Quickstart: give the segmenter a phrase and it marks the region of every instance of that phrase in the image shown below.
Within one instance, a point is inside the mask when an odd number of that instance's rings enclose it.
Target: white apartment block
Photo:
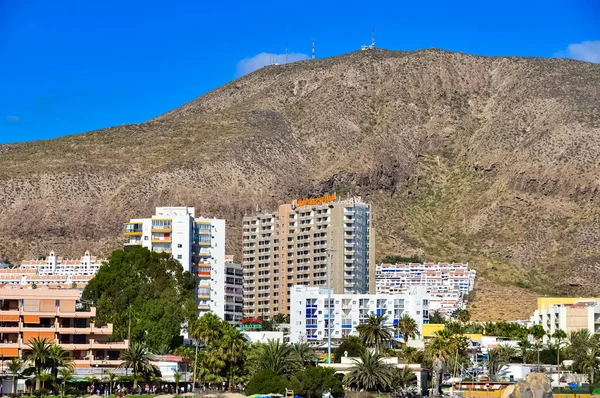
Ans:
[[[25,260],[21,262],[20,266],[12,269],[6,267],[0,269],[0,284],[17,285],[23,286],[30,285],[44,285],[59,286],[65,288],[71,288],[75,285],[80,288],[84,287],[93,277],[99,270],[106,259],[93,256],[87,250],[83,256],[78,259],[70,259],[56,255],[55,251],[52,250],[46,258],[35,260]]]
[[[563,330],[568,336],[571,332],[583,329],[588,329],[592,335],[600,336],[600,300],[591,301],[583,299],[572,304],[554,304],[547,308],[539,309],[535,310],[531,318],[528,326],[541,325],[548,334],[543,338],[548,340],[548,335],[552,335],[558,329]]]
[[[399,318],[407,314],[415,320],[420,331],[423,323],[429,323],[429,301],[430,297],[421,286],[414,287],[406,294],[332,294],[328,305],[328,288],[297,286],[291,288],[290,343],[303,342],[315,343],[327,340],[328,336],[329,322],[331,322],[332,341],[337,343],[345,337],[352,335],[359,336],[356,327],[367,320],[371,314],[387,316],[387,327],[394,330],[394,337],[401,338],[396,328]]]
[[[415,286],[424,286],[427,293],[431,295],[429,306],[430,311],[437,311],[447,315],[465,307],[467,295],[474,287],[476,271],[469,268],[468,264],[456,263],[426,263],[422,264],[414,263],[407,264],[380,264],[376,266],[376,293],[381,294],[404,294]]]
[[[357,197],[339,201],[334,193],[318,198],[308,198],[281,205],[272,213],[244,217],[243,224],[244,310],[245,316],[262,316],[268,319],[279,313],[289,314],[291,310],[289,293],[292,285],[325,286],[327,281],[328,250],[330,254],[331,286],[335,293],[375,293],[375,242],[370,213],[370,206]]]
[[[191,207],[158,207],[155,214],[150,218],[132,219],[124,224],[124,234],[127,238],[124,248],[137,247],[145,247],[156,252],[169,253],[182,264],[184,270],[190,272],[196,279],[196,289],[198,309],[200,317],[203,313],[211,312],[226,320],[233,323],[235,318],[241,317],[241,310],[238,316],[233,316],[230,312],[235,312],[236,306],[232,307],[235,311],[225,311],[226,301],[225,226],[225,220],[201,217],[195,217],[195,209]]]

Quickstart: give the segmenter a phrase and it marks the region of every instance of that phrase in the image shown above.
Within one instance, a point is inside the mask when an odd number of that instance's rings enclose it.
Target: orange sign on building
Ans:
[[[312,205],[319,205],[325,203],[332,202],[336,200],[336,194],[335,192],[331,194],[325,194],[324,196],[316,198],[308,198],[296,200],[295,199],[292,203],[293,206],[300,207]]]

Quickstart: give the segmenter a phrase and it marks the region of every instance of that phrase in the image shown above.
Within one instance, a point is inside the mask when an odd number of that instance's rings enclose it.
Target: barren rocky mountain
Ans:
[[[65,255],[80,255],[86,248],[101,256],[120,246],[122,223],[129,218],[151,215],[156,205],[195,205],[197,214],[226,218],[228,223],[228,251],[240,255],[242,215],[259,209],[266,210],[297,197],[336,191],[341,195],[356,194],[373,203],[378,256],[419,254],[428,260],[467,261],[480,272],[474,312],[477,319],[528,317],[536,294],[600,294],[600,267],[600,65],[570,60],[475,56],[436,50],[409,52],[371,50],[330,58],[267,67],[232,82],[155,119],[136,125],[126,125],[52,140],[0,146],[0,258],[17,259],[41,256],[53,248]]]

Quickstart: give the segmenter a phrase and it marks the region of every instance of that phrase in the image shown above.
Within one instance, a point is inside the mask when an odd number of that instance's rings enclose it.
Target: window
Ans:
[[[181,244],[177,244],[177,248],[182,248],[183,245]]]
[[[148,240],[148,236],[144,236],[144,240]]]
[[[182,255],[180,254],[178,254],[177,257],[177,259],[180,259],[178,260],[182,259]]]

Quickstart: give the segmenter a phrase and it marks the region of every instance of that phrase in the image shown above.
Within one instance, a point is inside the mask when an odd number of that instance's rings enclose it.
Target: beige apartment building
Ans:
[[[335,294],[375,293],[375,239],[372,224],[370,206],[357,197],[338,201],[335,193],[318,198],[307,198],[279,206],[278,210],[272,213],[244,217],[243,222],[244,316],[262,316],[268,319],[279,313],[290,314],[290,291],[292,286],[299,285],[327,287],[327,258],[330,254],[331,286]]]

